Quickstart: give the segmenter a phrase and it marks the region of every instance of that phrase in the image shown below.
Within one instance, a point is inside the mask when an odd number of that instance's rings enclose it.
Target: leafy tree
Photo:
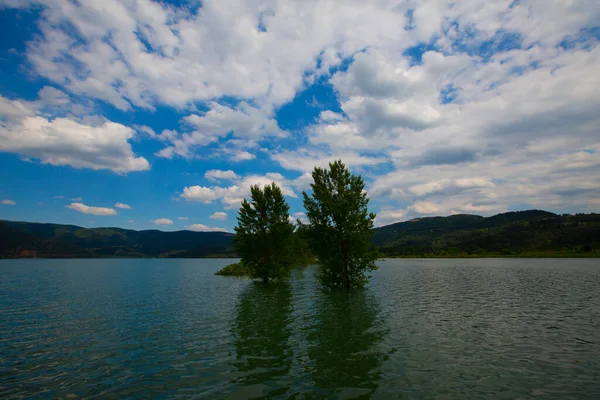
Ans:
[[[308,231],[308,236],[313,252],[319,259],[321,266],[319,277],[325,286],[362,287],[368,280],[367,273],[376,269],[375,261],[379,255],[370,242],[375,214],[369,213],[367,207],[369,200],[364,189],[364,182],[360,175],[352,175],[340,159],[339,160],[329,164],[329,169],[315,168],[312,175],[314,181],[311,185],[312,197],[303,191],[304,205],[309,225],[302,228]]]
[[[235,232],[233,243],[236,250],[241,257],[241,263],[247,267],[251,278],[259,278],[266,282],[272,278],[283,278],[287,273],[291,265],[294,225],[289,222],[289,206],[286,202],[280,189],[274,182],[262,189],[257,185],[251,187],[251,202],[244,198],[237,217],[238,225],[234,228]]]

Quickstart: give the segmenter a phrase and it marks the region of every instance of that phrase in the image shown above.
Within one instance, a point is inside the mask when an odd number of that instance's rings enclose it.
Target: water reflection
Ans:
[[[284,395],[289,389],[277,381],[287,375],[291,369],[293,353],[289,341],[291,333],[290,322],[292,308],[291,303],[292,292],[290,286],[285,283],[272,284],[266,285],[252,282],[240,296],[236,309],[236,314],[232,330],[235,340],[236,357],[233,365],[237,370],[234,374],[233,383],[240,386],[240,393],[245,398],[270,398]]]
[[[318,302],[318,308],[314,327],[308,337],[308,356],[312,363],[312,379],[315,386],[316,395],[330,396],[334,390],[340,396],[346,398],[370,398],[377,389],[381,373],[380,368],[385,356],[380,346],[385,333],[380,316],[380,308],[377,300],[366,291],[323,291]]]

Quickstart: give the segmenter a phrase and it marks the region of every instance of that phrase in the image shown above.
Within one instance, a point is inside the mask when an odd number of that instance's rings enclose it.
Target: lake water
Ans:
[[[366,290],[328,292],[320,290],[313,277],[312,267],[296,272],[288,285],[259,285],[244,279],[219,277],[212,274],[232,260],[152,260],[122,259],[114,260],[0,260],[0,398],[151,398],[407,398],[487,398],[600,399],[600,260],[543,259],[383,260]]]

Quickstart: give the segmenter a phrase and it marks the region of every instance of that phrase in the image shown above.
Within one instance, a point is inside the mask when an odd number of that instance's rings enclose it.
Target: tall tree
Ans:
[[[241,257],[241,261],[250,271],[251,278],[259,278],[266,282],[272,278],[283,278],[289,270],[292,260],[292,252],[294,225],[289,222],[289,206],[285,200],[281,190],[274,182],[262,189],[257,185],[251,187],[251,200],[243,199],[237,218],[238,224],[235,228],[234,247]]]
[[[367,273],[376,269],[375,262],[378,256],[377,252],[370,243],[370,238],[373,234],[375,214],[369,213],[367,207],[369,200],[364,189],[364,182],[361,175],[352,175],[340,159],[339,160],[329,164],[329,169],[315,167],[312,176],[314,181],[311,185],[312,195],[303,192],[304,204],[309,225],[302,229],[307,229],[309,241],[314,254],[318,257],[321,268],[319,275],[321,282],[327,286],[360,287],[367,283],[369,277]]]

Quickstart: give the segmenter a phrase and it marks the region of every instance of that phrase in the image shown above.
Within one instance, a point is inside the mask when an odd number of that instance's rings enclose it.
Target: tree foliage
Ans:
[[[312,195],[303,192],[304,205],[309,223],[306,229],[311,247],[321,266],[319,277],[322,283],[327,286],[352,287],[362,287],[369,280],[367,273],[376,269],[375,262],[378,256],[377,252],[370,243],[375,216],[373,213],[369,213],[367,207],[369,200],[364,189],[364,182],[361,176],[351,174],[342,161],[338,160],[330,164],[328,169],[316,167],[313,172]]]
[[[234,246],[241,258],[241,262],[248,268],[251,278],[259,278],[266,282],[273,278],[282,278],[286,276],[291,264],[293,240],[294,225],[289,222],[289,206],[285,200],[280,188],[273,182],[262,189],[257,185],[251,187],[251,200],[243,199],[237,218],[238,224],[234,229],[236,234],[233,240]]]

